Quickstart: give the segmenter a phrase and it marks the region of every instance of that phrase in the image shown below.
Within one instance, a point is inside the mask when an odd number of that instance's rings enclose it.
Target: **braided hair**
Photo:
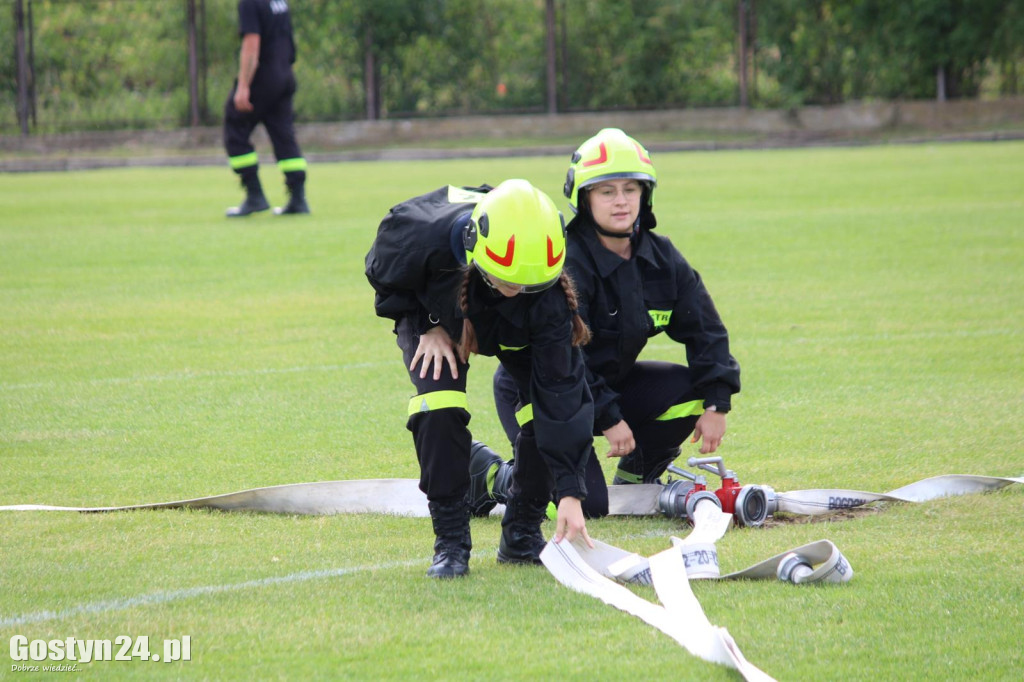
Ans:
[[[458,300],[460,308],[464,316],[461,338],[457,346],[458,354],[463,362],[468,361],[469,355],[478,352],[478,343],[474,327],[466,314],[468,310],[468,293],[473,277],[479,278],[483,277],[475,267],[469,265],[464,268],[464,275],[460,286]],[[563,269],[560,275],[558,283],[562,288],[571,312],[573,313],[572,328],[572,346],[583,346],[590,342],[591,333],[578,311],[578,299],[574,283],[568,272]]]
[[[579,304],[575,285],[571,277],[564,268],[559,279],[559,283],[563,289],[571,312],[573,313],[573,325],[572,346],[585,346],[591,339],[591,332],[578,311]]]

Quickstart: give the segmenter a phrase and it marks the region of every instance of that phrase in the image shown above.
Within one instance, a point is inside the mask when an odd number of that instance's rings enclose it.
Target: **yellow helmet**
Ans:
[[[549,196],[525,180],[511,179],[503,182],[481,199],[473,211],[464,236],[467,260],[491,279],[521,287],[525,293],[540,291],[552,286],[559,278],[565,262],[565,220]]]
[[[657,183],[657,174],[648,152],[640,143],[618,128],[605,128],[582,144],[572,156],[564,187],[564,193],[574,211],[579,211],[579,190],[604,180],[625,178],[639,180],[649,186],[646,193],[647,208],[653,208],[653,190]]]

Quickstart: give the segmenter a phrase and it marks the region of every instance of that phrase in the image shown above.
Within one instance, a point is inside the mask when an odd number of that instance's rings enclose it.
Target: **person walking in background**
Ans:
[[[224,142],[231,168],[239,175],[246,194],[241,205],[228,209],[227,217],[242,217],[268,209],[269,205],[260,184],[258,156],[251,142],[251,136],[257,124],[263,124],[271,141],[278,166],[283,173],[290,197],[286,206],[274,210],[279,215],[306,214],[311,213],[305,195],[307,163],[303,157],[295,136],[293,104],[296,82],[292,67],[295,60],[295,49],[289,8],[286,0],[238,0],[238,21],[241,40],[238,77],[225,105]]]
[[[567,269],[577,286],[580,314],[593,333],[584,349],[589,383],[595,402],[594,434],[604,434],[609,445],[608,457],[620,458],[613,484],[655,483],[679,454],[681,445],[691,433],[702,454],[715,453],[724,435],[732,395],[740,391],[740,369],[729,349],[728,333],[700,276],[667,238],[654,233],[653,196],[658,177],[647,149],[619,129],[604,129],[581,145],[573,155],[563,190],[576,214],[568,226]],[[508,437],[513,440],[528,404],[503,366],[497,369],[494,379],[495,404]],[[607,488],[599,460],[592,452],[587,467],[587,486],[590,493],[584,511],[591,517],[608,514]],[[649,339],[663,332],[685,348],[686,364],[637,360]],[[494,487],[508,478],[502,470],[510,464],[497,462],[489,455],[490,500],[501,501],[505,492]],[[474,462],[474,471],[488,468]],[[487,498],[475,502],[486,507]]]
[[[434,556],[428,577],[453,578],[468,574],[471,546],[469,500],[471,439],[466,389],[470,353],[497,356],[523,394],[532,397],[535,425],[526,426],[518,436],[497,557],[500,563],[538,563],[545,541],[541,528],[553,490],[558,507],[555,541],[581,536],[589,543],[581,505],[587,494],[583,470],[592,446],[593,407],[580,348],[588,333],[576,311],[575,292],[565,272],[565,221],[550,198],[524,180],[507,180],[494,189],[445,187],[394,206],[382,222],[365,262],[367,277],[374,289],[376,314],[395,320],[395,333],[416,394],[409,402],[407,427],[412,433],[420,469],[420,488],[426,495],[435,534]]]

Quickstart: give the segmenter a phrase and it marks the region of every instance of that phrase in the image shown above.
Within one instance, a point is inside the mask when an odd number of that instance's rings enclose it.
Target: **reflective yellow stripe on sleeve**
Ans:
[[[522,427],[533,419],[532,403],[525,405],[516,412],[516,420],[520,427]]]
[[[409,402],[408,415],[411,416],[417,413],[447,408],[460,408],[468,410],[468,400],[466,392],[446,390],[421,394],[413,397]]]

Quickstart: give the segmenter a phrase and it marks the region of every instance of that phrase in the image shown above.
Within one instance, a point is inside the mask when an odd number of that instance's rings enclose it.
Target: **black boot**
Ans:
[[[662,483],[661,477],[680,454],[682,450],[678,447],[652,451],[647,451],[644,458],[645,464],[644,483]]]
[[[241,205],[227,209],[226,213],[227,217],[244,217],[256,212],[264,211],[270,208],[269,204],[263,193],[258,176],[254,170],[247,169],[241,174],[241,182],[246,191],[246,196]]]
[[[469,560],[472,546],[471,541],[469,509],[463,497],[452,501],[429,501],[428,505],[435,534],[434,554],[432,566],[427,570],[427,577],[446,579],[464,576],[469,573]]]
[[[524,498],[517,494],[507,496],[506,509],[502,522],[502,532],[497,555],[498,563],[527,564],[541,564],[540,555],[546,544],[541,528],[541,523],[545,519],[548,503],[547,499],[533,500]]]
[[[273,210],[276,215],[286,215],[309,214],[311,212],[305,198],[304,188],[304,184],[288,185],[288,190],[290,195],[288,203],[283,207],[278,207]]]
[[[514,464],[514,460],[508,460],[500,464],[495,474],[491,491],[493,498],[500,504],[506,504],[509,494],[509,490],[511,486]]]
[[[643,473],[642,450],[638,445],[634,450],[618,460],[618,465],[612,481],[612,485],[638,484],[643,482]]]
[[[473,441],[470,450],[470,490],[467,498],[471,514],[478,517],[487,516],[496,505],[505,503],[512,476],[512,461],[506,462],[486,445],[478,441]]]
[[[228,208],[226,212],[227,217],[244,217],[256,212],[264,211],[270,208],[269,204],[263,194],[253,195],[248,195],[240,206]]]
[[[649,484],[662,482],[660,478],[665,472],[667,468],[679,455],[681,451],[679,447],[645,451],[641,447],[637,446],[634,451],[621,458],[611,484],[618,485],[640,483]]]

